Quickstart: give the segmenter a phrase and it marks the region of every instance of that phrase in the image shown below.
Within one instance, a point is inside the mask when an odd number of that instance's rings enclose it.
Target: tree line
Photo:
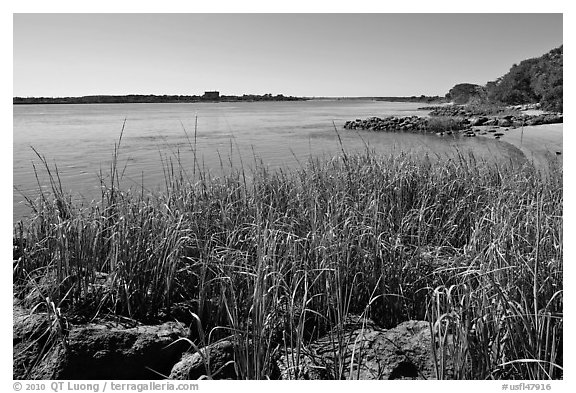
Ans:
[[[484,103],[512,105],[535,103],[540,103],[544,110],[559,112],[563,112],[563,45],[540,57],[525,60],[513,65],[508,73],[495,80],[489,82],[484,86],[467,83],[462,83],[455,86],[447,93],[446,98],[457,103]]]
[[[127,103],[181,103],[222,101],[223,102],[250,101],[293,101],[304,100],[304,98],[290,96],[266,94],[262,95],[246,94],[241,96],[223,95],[216,99],[208,99],[204,96],[190,95],[137,95],[131,94],[129,95],[94,95],[78,97],[13,97],[13,104],[104,104]]]

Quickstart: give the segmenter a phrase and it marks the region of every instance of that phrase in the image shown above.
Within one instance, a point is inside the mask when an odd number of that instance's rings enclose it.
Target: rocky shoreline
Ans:
[[[467,105],[444,105],[420,107],[419,110],[425,110],[430,111],[428,116],[459,116],[463,117],[482,116],[486,116],[506,114],[520,114],[521,111],[534,110],[541,110],[541,105],[537,103],[535,104],[528,104],[503,107],[505,106],[489,106]]]
[[[30,379],[75,380],[79,379],[144,380],[242,379],[235,364],[239,355],[253,349],[253,343],[239,342],[229,337],[202,346],[189,328],[179,322],[168,322],[158,325],[145,325],[109,320],[78,325],[65,322],[63,330],[56,314],[29,311],[13,300],[13,376],[15,380]],[[333,379],[347,375],[352,379],[436,379],[434,356],[430,349],[432,342],[429,323],[425,321],[406,321],[391,329],[382,329],[369,319],[351,315],[346,325],[311,342],[306,351],[291,349],[286,342],[276,347],[272,354],[274,367],[269,377],[282,380],[305,379]],[[343,371],[338,368],[340,352],[346,357]],[[347,337],[345,344],[334,341],[336,336]],[[355,370],[347,368],[353,359]],[[192,344],[195,340],[198,346]]]
[[[538,115],[525,115],[485,116],[471,116],[461,117],[451,116],[444,123],[434,118],[430,118],[415,116],[407,116],[403,117],[391,116],[382,118],[378,117],[372,117],[363,120],[359,119],[347,121],[344,125],[344,129],[351,130],[388,131],[397,132],[402,131],[432,133],[470,130],[474,127],[482,126],[505,127],[516,128],[524,126],[533,126],[537,125],[563,123],[563,114],[546,113]]]
[[[381,117],[373,117],[348,121],[344,125],[344,129],[351,130],[360,130],[398,132],[431,133],[440,135],[456,133],[462,133],[466,136],[475,136],[477,132],[494,132],[498,138],[497,128],[513,129],[524,126],[563,123],[563,113],[546,113],[531,115],[525,113],[501,115],[487,115],[480,112],[463,108],[459,106],[445,106],[443,107],[433,107],[430,117],[411,116],[401,117],[395,116]],[[473,128],[475,127],[493,127],[487,130]]]

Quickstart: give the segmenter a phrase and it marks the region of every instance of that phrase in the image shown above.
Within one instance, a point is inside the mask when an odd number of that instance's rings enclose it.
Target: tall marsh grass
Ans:
[[[296,354],[315,338],[344,324],[350,314],[365,315],[387,329],[407,319],[429,319],[436,344],[434,350],[439,378],[516,378],[535,379],[562,378],[563,307],[562,212],[562,169],[554,168],[543,178],[533,167],[482,161],[464,155],[442,160],[403,154],[382,157],[368,152],[329,159],[312,159],[300,169],[271,171],[261,164],[254,171],[234,170],[218,178],[205,173],[194,182],[172,165],[166,165],[166,191],[159,193],[122,189],[116,164],[111,169],[110,182],[102,182],[102,199],[86,206],[77,204],[58,187],[57,170],[47,172],[53,191],[31,202],[34,213],[30,220],[15,225],[15,239],[27,247],[14,269],[15,294],[31,303],[49,297],[70,315],[87,319],[108,315],[149,322],[178,318],[200,328],[190,340],[198,344],[232,335],[237,343],[236,369],[241,378],[258,379],[274,377],[274,359],[289,347]],[[346,378],[341,369],[333,378]]]

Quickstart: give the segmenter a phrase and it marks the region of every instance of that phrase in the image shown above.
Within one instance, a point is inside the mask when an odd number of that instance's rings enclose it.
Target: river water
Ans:
[[[378,133],[367,131],[347,131],[342,128],[345,121],[373,116],[408,115],[426,116],[427,112],[418,109],[423,104],[359,100],[314,100],[293,102],[266,102],[157,104],[32,105],[13,105],[13,222],[25,218],[30,212],[21,194],[34,198],[40,194],[34,168],[36,166],[41,187],[48,187],[48,178],[32,146],[53,165],[57,165],[63,189],[88,202],[100,196],[99,173],[108,174],[115,145],[124,126],[123,135],[119,151],[119,163],[124,173],[122,184],[128,187],[141,185],[142,181],[147,189],[159,189],[164,182],[164,164],[167,157],[174,157],[180,152],[181,164],[191,172],[194,161],[191,149],[196,148],[198,161],[205,169],[216,173],[220,170],[222,161],[227,167],[242,165],[246,168],[254,166],[255,158],[271,168],[293,167],[313,156],[333,156],[340,153],[339,133],[346,151],[365,150],[367,144],[376,151],[385,154],[402,151],[444,156],[472,150],[477,157],[520,160],[520,152],[508,144],[486,138],[470,138],[402,133]]]

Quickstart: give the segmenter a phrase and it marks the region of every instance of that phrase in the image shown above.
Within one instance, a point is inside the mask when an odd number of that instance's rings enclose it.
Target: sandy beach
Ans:
[[[520,149],[529,160],[534,160],[538,167],[545,167],[550,158],[562,161],[563,143],[563,124],[548,124],[550,125],[528,126],[503,131],[504,134],[500,140],[509,143]]]

